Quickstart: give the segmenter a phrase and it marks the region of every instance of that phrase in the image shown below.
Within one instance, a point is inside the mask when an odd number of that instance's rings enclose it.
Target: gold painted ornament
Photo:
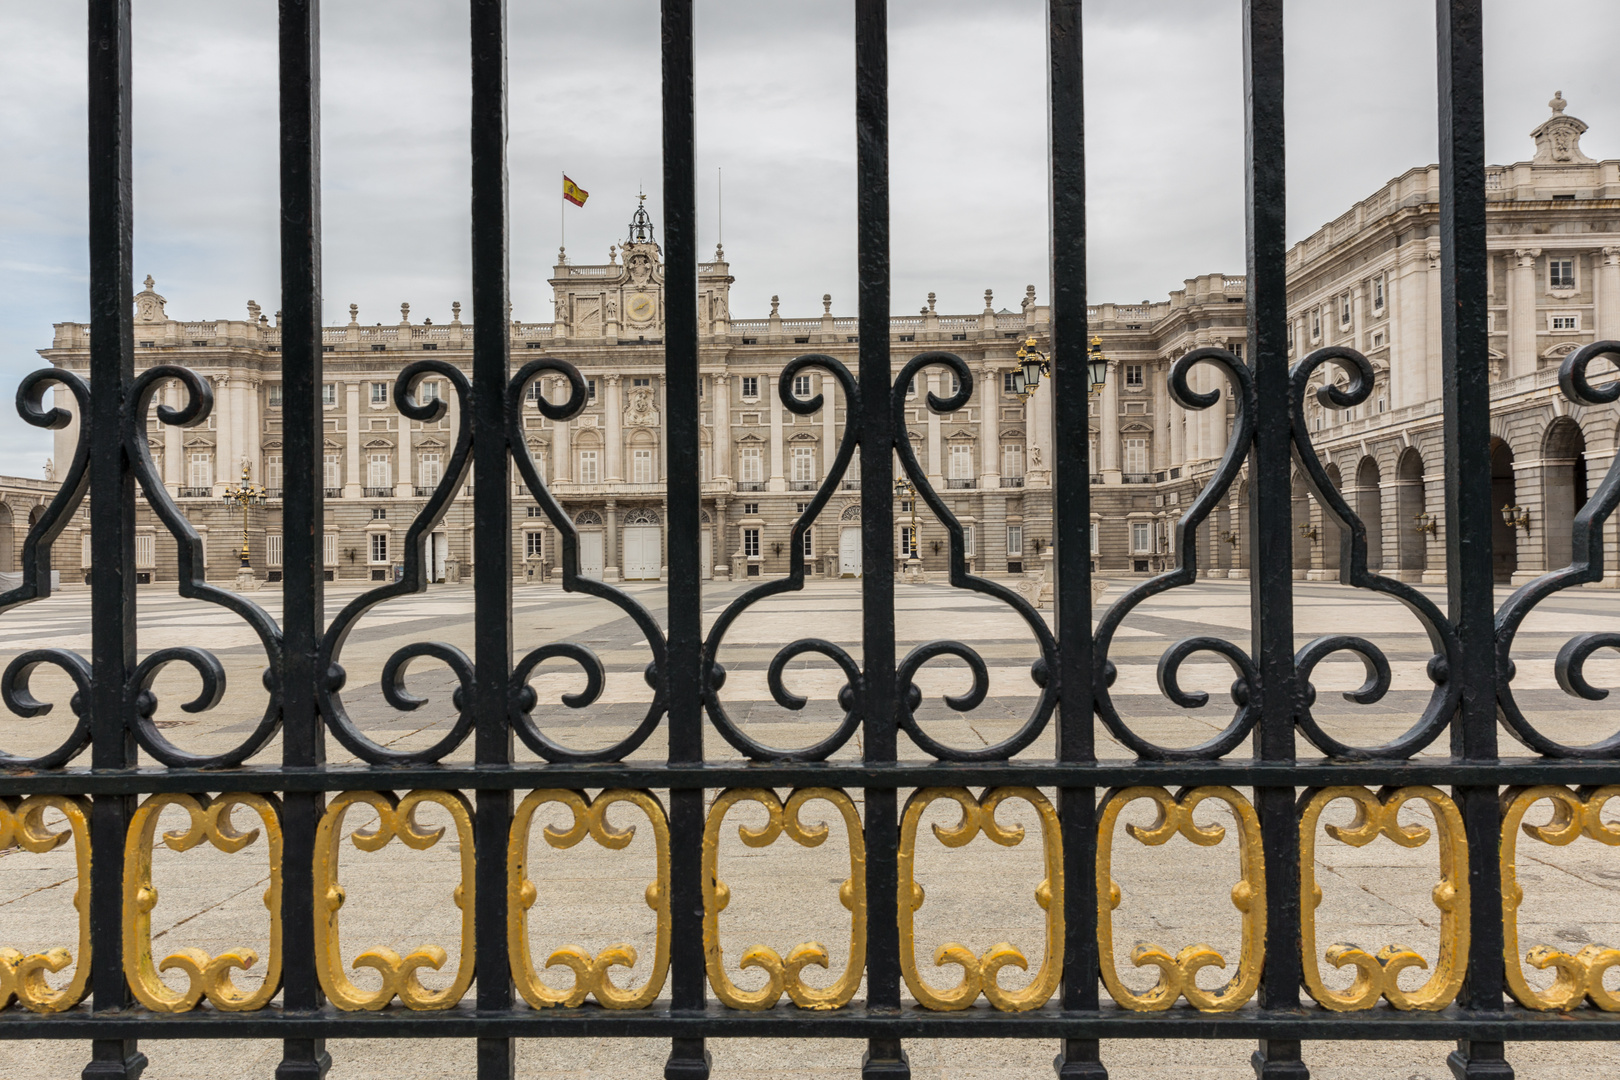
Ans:
[[[26,1009],[38,1013],[58,1013],[80,1004],[88,993],[91,952],[91,939],[89,909],[91,880],[90,801],[82,797],[49,794],[30,796],[21,800],[0,798],[0,852],[14,846],[36,854],[44,854],[73,841],[77,877],[72,902],[78,914],[78,940],[75,952],[61,946],[27,956],[14,948],[0,947],[0,1011],[6,1008],[14,997]],[[58,990],[51,989],[44,974],[61,972],[74,963],[78,957],[70,983]],[[42,818],[47,809],[57,809],[66,819],[66,828],[53,832]]]

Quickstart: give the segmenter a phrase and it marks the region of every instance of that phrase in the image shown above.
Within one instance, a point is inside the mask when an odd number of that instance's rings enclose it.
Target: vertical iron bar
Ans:
[[[1091,633],[1091,593],[1087,347],[1086,210],[1082,23],[1081,0],[1050,0],[1048,15],[1051,303],[1051,337],[1055,430],[1053,504],[1057,580],[1055,616],[1059,645],[1057,757],[1062,762],[1095,762],[1092,680],[1096,672]],[[1094,788],[1065,788],[1058,791],[1058,812],[1062,831],[1065,929],[1062,1005],[1065,1012],[1095,1012],[1099,1007],[1095,870],[1096,846],[1096,794]],[[1065,1039],[1054,1067],[1064,1080],[1106,1080],[1098,1039]]]
[[[323,380],[321,265],[319,94],[319,0],[280,0],[279,27],[282,373],[286,478],[283,501],[284,574],[283,578],[282,729],[283,768],[306,770],[326,763],[324,732],[316,695],[319,674],[316,664],[324,628],[324,588],[321,388]],[[283,801],[283,888],[282,901],[283,1009],[290,1013],[314,1013],[324,1002],[315,968],[313,862],[316,830],[326,802],[321,792],[286,792]],[[320,1080],[332,1064],[323,1038],[285,1039],[276,1080]]]
[[[1254,554],[1251,572],[1252,649],[1259,678],[1260,713],[1254,743],[1255,758],[1283,762],[1295,758],[1295,675],[1291,543],[1291,443],[1287,341],[1283,0],[1245,0],[1243,12],[1246,117],[1247,314],[1250,358],[1257,401],[1255,439],[1249,462],[1252,491],[1250,533]],[[1298,1010],[1302,967],[1299,952],[1299,857],[1293,787],[1256,787],[1254,792],[1261,825],[1266,877],[1267,936],[1259,1005],[1268,1010]],[[1251,1062],[1261,1080],[1306,1080],[1297,1040],[1261,1039]]]
[[[90,461],[92,678],[87,705],[91,714],[93,768],[122,769],[136,765],[130,681],[137,655],[134,556],[134,482],[125,449],[132,422],[125,400],[134,376],[131,25],[130,0],[91,0],[88,7],[88,167],[90,275],[90,415],[79,420],[112,437],[91,439]],[[92,860],[90,905],[92,1012],[114,1012],[131,1002],[122,967],[122,887],[124,838],[136,798],[128,794],[94,798],[91,825]],[[134,1039],[93,1039],[91,1061],[82,1072],[86,1080],[134,1080],[147,1064]]]
[[[507,442],[506,391],[509,377],[507,171],[506,0],[470,0],[472,193],[471,214],[473,312],[474,316],[472,414],[474,471],[476,652],[474,660],[475,758],[478,766],[504,766],[511,762],[513,746],[506,708],[512,639],[511,602],[511,484]],[[505,855],[513,810],[513,793],[507,789],[479,789],[476,796],[476,929],[477,1009],[481,1012],[509,1010],[513,999],[506,937],[507,903]],[[513,1039],[480,1036],[475,1049],[479,1080],[510,1080],[516,1071]]]
[[[896,685],[892,463],[895,434],[891,407],[887,7],[886,0],[855,0],[859,381],[863,405],[861,456],[864,737],[864,761],[884,763],[896,761],[899,697]],[[897,849],[898,845],[897,791],[893,787],[867,787],[864,794],[868,917],[867,1006],[878,1014],[898,1012],[900,1004]],[[861,1069],[864,1080],[910,1078],[909,1062],[898,1038],[871,1038]]]
[[[692,0],[664,0],[661,6],[663,191],[666,252],[665,382],[668,405],[667,497],[669,564],[666,671],[669,711],[668,761],[674,765],[703,761],[702,665],[699,554],[700,481],[697,465],[699,451],[697,241],[694,94],[694,14]],[[671,790],[670,856],[672,925],[671,1005],[678,1012],[701,1012],[706,1005],[701,846],[704,829],[704,790],[697,787]],[[702,1038],[675,1038],[664,1070],[667,1080],[707,1080],[711,1059]]]
[[[1497,758],[1490,454],[1490,411],[1487,354],[1487,280],[1482,0],[1436,0],[1441,252],[1441,327],[1446,498],[1445,532],[1449,615],[1459,635],[1461,670],[1450,673],[1462,686],[1459,710],[1451,729],[1452,756],[1471,761],[1493,761]],[[1496,787],[1453,787],[1469,844],[1471,943],[1461,1005],[1468,1011],[1490,1014],[1502,1012],[1504,979],[1499,862],[1500,818]],[[1447,1062],[1459,1080],[1512,1080],[1502,1043],[1461,1040]]]

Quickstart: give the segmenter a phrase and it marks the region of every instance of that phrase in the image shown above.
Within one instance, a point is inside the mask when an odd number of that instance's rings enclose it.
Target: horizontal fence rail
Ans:
[[[564,423],[588,405],[587,381],[568,359],[530,352],[514,371],[509,334],[476,335],[470,371],[434,358],[405,365],[390,392],[406,418],[455,424],[444,465],[409,527],[401,571],[327,617],[322,568],[323,483],[318,0],[280,0],[280,85],[284,568],[280,619],[246,595],[207,583],[200,537],[153,467],[147,426],[196,427],[215,408],[211,383],[183,366],[134,364],[129,0],[89,0],[91,378],[49,368],[24,378],[16,402],[25,423],[53,430],[79,419],[75,455],[22,547],[23,583],[0,597],[0,613],[51,596],[51,545],[88,499],[92,533],[90,649],[30,648],[4,668],[0,696],[21,717],[55,713],[56,745],[31,756],[0,751],[0,848],[56,853],[74,871],[75,936],[37,954],[9,948],[0,920],[0,1039],[90,1039],[89,1077],[139,1076],[141,1039],[280,1038],[280,1077],[321,1077],[332,1064],[326,1038],[475,1038],[479,1077],[512,1077],[518,1037],[669,1038],[666,1077],[707,1077],[710,1037],[865,1038],[865,1077],[909,1077],[906,1038],[1058,1038],[1060,1077],[1106,1078],[1101,1039],[1252,1039],[1258,1076],[1304,1078],[1310,1040],[1456,1040],[1449,1066],[1459,1078],[1509,1078],[1508,1042],[1620,1038],[1620,996],[1605,983],[1620,949],[1534,945],[1520,935],[1516,854],[1533,845],[1620,844],[1605,809],[1620,792],[1620,733],[1575,746],[1542,733],[1512,692],[1514,635],[1547,596],[1601,578],[1603,530],[1620,499],[1620,463],[1573,520],[1574,561],[1495,603],[1492,593],[1481,0],[1437,0],[1448,604],[1368,569],[1367,529],[1320,461],[1305,420],[1308,395],[1336,410],[1368,401],[1379,374],[1355,349],[1330,346],[1287,364],[1283,0],[1244,0],[1248,355],[1201,347],[1174,362],[1169,393],[1187,411],[1236,405],[1224,458],[1179,521],[1171,568],[1132,587],[1093,622],[1089,536],[1085,144],[1080,0],[1049,0],[1051,285],[1055,618],[1049,623],[1031,598],[970,570],[970,539],[906,437],[909,385],[932,374],[955,391],[924,396],[936,415],[965,409],[981,383],[957,354],[924,350],[891,367],[887,12],[884,0],[854,3],[860,308],[857,370],[820,352],[788,360],[773,390],[788,413],[814,417],[841,397],[847,423],[825,480],[809,486],[789,540],[789,573],[740,591],[703,630],[692,0],[662,2],[663,152],[668,321],[662,346],[669,408],[667,619],[636,593],[582,573],[580,531],[529,455],[524,409]],[[774,746],[726,709],[721,651],[743,615],[805,585],[804,533],[840,491],[860,491],[861,655],[820,637],[777,643],[766,681],[778,705],[801,708],[783,673],[800,656],[830,663],[840,716],[810,745]],[[1244,482],[1254,556],[1251,644],[1189,636],[1159,657],[1159,689],[1182,709],[1208,701],[1179,682],[1192,657],[1231,667],[1230,720],[1199,746],[1164,746],[1121,709],[1111,654],[1123,620],[1146,601],[1199,580],[1198,527]],[[971,642],[937,639],[900,654],[896,642],[896,498],[920,499],[949,536],[949,585],[1001,605],[1033,638],[1027,714],[997,743],[956,746],[920,719],[919,671],[940,659],[966,665],[972,684],[945,705],[970,714],[990,691],[987,662]],[[1369,637],[1343,632],[1296,644],[1291,550],[1296,476],[1342,534],[1341,583],[1404,604],[1432,645],[1423,699],[1389,741],[1345,742],[1317,722],[1313,675],[1327,657],[1360,660],[1367,679],[1349,700],[1372,706],[1392,689],[1391,662]],[[455,718],[434,743],[401,751],[369,735],[346,705],[345,645],[363,615],[428,586],[422,542],[457,497],[475,503],[474,648],[412,640],[386,658],[381,697],[396,715],[422,704],[405,677],[413,664],[440,672]],[[142,652],[135,630],[136,493],[176,542],[178,592],[246,627],[262,656],[267,707],[226,746],[187,751],[154,720],[161,673],[188,668],[201,685],[187,711],[212,709],[225,693],[225,666],[205,642]],[[557,719],[602,697],[606,666],[595,650],[572,640],[521,646],[513,625],[513,499],[531,500],[560,536],[562,587],[612,607],[648,650],[646,707],[610,746],[577,746]],[[840,825],[842,878],[826,887],[847,912],[848,952],[840,968],[818,942],[745,953],[766,984],[745,989],[720,946],[728,871],[720,840],[733,807],[753,815],[744,844],[818,846]],[[614,977],[636,950],[557,948],[546,963],[572,975],[542,980],[531,949],[544,947],[530,843],[623,849],[633,824],[651,847],[642,940],[651,978],[632,990]],[[1179,837],[1203,847],[1233,841],[1238,949],[1143,941],[1130,958],[1157,981],[1140,990],[1115,961],[1116,859]],[[1041,948],[919,951],[916,921],[930,885],[919,851],[977,843],[1038,850]],[[1383,839],[1431,857],[1438,951],[1334,944],[1318,920],[1317,850]],[[471,0],[473,312],[479,327],[508,317],[505,0]],[[180,852],[205,845],[265,868],[267,953],[156,947],[152,856],[160,844]],[[438,845],[456,857],[445,908],[460,936],[401,956],[342,925],[349,845],[403,861]],[[1620,401],[1620,384],[1593,385],[1587,369],[1620,346],[1598,341],[1564,360],[1559,385],[1573,406]],[[1573,636],[1556,660],[1560,686],[1596,701],[1582,665],[1620,636]],[[575,667],[585,688],[548,701],[530,680],[550,660]],[[48,669],[72,682],[71,701],[47,702],[30,685]],[[1099,761],[1098,727],[1135,756]],[[1350,826],[1321,825],[1332,806],[1355,811]],[[1502,730],[1532,756],[1499,757]],[[923,828],[930,807],[947,807],[952,824]],[[810,373],[824,392],[801,398],[794,380]],[[1131,808],[1152,810],[1153,825],[1121,825]],[[328,764],[328,735],[357,761]],[[922,973],[938,964],[958,981],[943,988]],[[1431,827],[1401,819],[1402,807],[1424,807]],[[1008,966],[1029,973],[1018,990],[1001,981]],[[1348,989],[1323,975],[1353,970]]]

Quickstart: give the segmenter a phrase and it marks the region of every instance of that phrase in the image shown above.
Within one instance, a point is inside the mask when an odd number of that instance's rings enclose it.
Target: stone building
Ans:
[[[1520,525],[1497,524],[1499,576],[1515,580],[1569,560],[1569,520],[1614,454],[1620,411],[1573,407],[1557,392],[1556,367],[1566,353],[1599,337],[1620,338],[1620,161],[1592,161],[1579,146],[1587,125],[1565,113],[1561,95],[1534,135],[1533,160],[1488,170],[1493,406],[1499,431],[1493,463],[1499,505],[1520,507]],[[1412,581],[1443,576],[1437,166],[1409,170],[1288,251],[1292,359],[1333,343],[1359,348],[1378,372],[1373,397],[1344,414],[1309,405],[1307,423],[1330,474],[1369,527],[1372,567]],[[526,414],[529,454],[581,532],[582,571],[612,580],[652,580],[664,574],[664,268],[652,223],[638,206],[625,239],[599,264],[577,264],[558,252],[552,321],[510,323],[513,369],[538,354],[570,360],[586,377],[590,403],[565,424]],[[843,432],[845,399],[834,380],[816,369],[795,378],[794,395],[825,401],[814,416],[785,410],[775,388],[787,360],[814,351],[857,367],[857,319],[833,314],[829,295],[817,317],[755,319],[730,317],[731,268],[720,249],[699,267],[703,556],[707,576],[737,578],[786,573],[792,521],[824,480]],[[1207,344],[1245,352],[1245,280],[1207,273],[1156,303],[1094,305],[1089,318],[1109,360],[1109,377],[1092,407],[1093,562],[1108,577],[1156,572],[1174,558],[1172,524],[1215,468],[1230,435],[1229,394],[1213,409],[1189,412],[1171,401],[1165,376],[1176,357]],[[966,361],[976,383],[966,408],[942,417],[926,409],[924,393],[951,394],[953,375],[934,367],[908,389],[910,440],[928,478],[964,524],[976,573],[1030,575],[1051,541],[1052,398],[1049,381],[1025,399],[1012,392],[1016,350],[1029,335],[1048,350],[1049,310],[1027,286],[1017,311],[997,307],[990,289],[979,313],[939,314],[931,293],[918,315],[890,319],[893,371],[920,350],[948,349]],[[430,379],[423,393],[447,399],[441,423],[409,421],[392,405],[395,376],[424,352],[470,371],[472,331],[454,303],[449,323],[413,322],[404,303],[397,324],[363,326],[352,304],[348,324],[325,329],[326,566],[333,581],[385,580],[400,559],[404,533],[444,474],[459,422],[459,402],[444,379]],[[135,299],[138,361],[184,364],[213,381],[217,404],[206,424],[187,430],[149,422],[150,446],[164,483],[208,542],[210,577],[233,578],[241,525],[221,496],[243,471],[271,497],[248,521],[250,559],[260,577],[280,576],[281,419],[278,326],[251,301],[244,319],[194,322],[171,319],[150,277]],[[853,465],[806,538],[807,563],[818,577],[860,573],[859,481]],[[1247,486],[1239,480],[1201,531],[1202,564],[1212,576],[1247,576]],[[555,573],[558,537],[531,498],[514,482],[515,573],[533,581]],[[1335,578],[1339,546],[1301,482],[1295,504],[1297,577]],[[459,497],[426,543],[432,577],[453,580],[471,571],[472,499]],[[916,531],[908,505],[896,512],[896,550],[942,572],[948,553],[944,530],[919,502]],[[88,326],[62,322],[45,359],[81,373],[88,369]],[[173,544],[159,526],[136,548],[140,572],[172,576]],[[58,545],[56,566],[76,571],[87,546],[70,528]],[[530,391],[563,401],[564,381],[545,376]],[[57,461],[69,459],[76,428],[58,431]],[[1199,367],[1193,388],[1216,389],[1219,376]],[[159,399],[177,403],[180,387],[171,382]],[[142,509],[143,536],[157,522]]]

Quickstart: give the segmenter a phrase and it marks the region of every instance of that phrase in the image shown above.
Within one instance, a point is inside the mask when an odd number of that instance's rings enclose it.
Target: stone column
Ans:
[[[1611,340],[1620,339],[1620,245],[1604,248],[1592,258],[1596,272],[1596,312],[1595,325],[1597,338]]]
[[[1052,424],[1053,413],[1051,407],[1053,380],[1049,380],[1030,397],[1030,408],[1026,411],[1033,414],[1033,422],[1030,427],[1034,437],[1034,444],[1039,460],[1027,473],[1026,484],[1030,486],[1050,486],[1054,442]]]
[[[609,498],[605,503],[604,514],[605,535],[604,570],[604,581],[617,581],[621,578],[617,526],[616,501]]]
[[[360,401],[361,384],[349,383],[345,387],[346,414],[345,418],[346,436],[346,469],[344,479],[343,497],[357,499],[362,497],[365,480],[361,460]]]
[[[552,442],[552,468],[546,480],[568,482],[572,479],[571,421],[565,420],[555,424]],[[541,392],[551,400],[548,393],[552,385],[553,379],[548,376],[543,378]],[[562,395],[565,399],[569,391],[567,380],[558,378],[556,382],[560,384]]]
[[[1168,384],[1165,372],[1149,367],[1149,373],[1153,386],[1153,439],[1151,449],[1150,467],[1156,472],[1166,470],[1172,464],[1180,464],[1169,460],[1171,421]]]
[[[942,467],[941,416],[927,407],[927,394],[939,396],[940,392],[940,368],[932,367],[927,370],[924,391],[919,397],[925,414],[926,432],[926,454],[924,464],[927,477],[936,490],[944,489]]]
[[[711,527],[713,532],[711,548],[711,570],[714,580],[730,580],[730,562],[725,548],[726,522],[726,500],[723,496],[715,499],[715,506]]]
[[[1426,260],[1415,254],[1403,254],[1390,284],[1393,331],[1391,347],[1393,379],[1397,392],[1392,407],[1400,408],[1418,404],[1425,397],[1427,376],[1424,369],[1429,360],[1425,354],[1428,336]]]
[[[1186,411],[1169,397],[1167,380],[1165,386],[1165,397],[1168,413],[1168,440],[1169,446],[1167,468],[1184,468],[1189,460],[1187,448]]]
[[[822,455],[820,475],[824,477],[829,474],[835,460],[839,444],[836,419],[837,413],[837,379],[825,373],[820,376],[820,393],[823,399],[821,414],[822,433]]]
[[[1515,249],[1509,276],[1509,377],[1516,377],[1534,372],[1536,368],[1536,345],[1538,328],[1536,324],[1536,261],[1542,249]]]
[[[986,364],[981,369],[980,374],[982,386],[980,398],[980,440],[981,446],[980,487],[986,490],[999,489],[1001,465],[999,459],[999,417],[1000,401],[999,372],[994,365]],[[977,565],[982,567],[985,563],[982,557],[977,560]]]
[[[713,392],[712,442],[713,460],[711,464],[711,476],[717,480],[729,480],[731,475],[731,425],[729,415],[730,376],[726,373],[714,377],[711,385]],[[722,550],[717,544],[714,551],[718,553]]]
[[[185,485],[184,438],[184,429],[173,425],[163,425],[164,437],[164,484],[171,496],[176,495],[179,487]],[[162,391],[163,401],[172,408],[179,408],[180,390],[178,382],[170,380]],[[64,468],[60,463],[58,469]]]
[[[614,372],[603,376],[605,387],[604,421],[605,461],[605,479],[607,483],[623,482],[622,451],[622,429],[623,413],[620,386],[622,377]]]
[[[253,376],[246,383],[244,394],[245,417],[244,432],[244,453],[249,462],[254,482],[262,486],[265,480],[262,460],[263,426],[261,416],[261,404],[262,380]]]
[[[778,492],[787,490],[784,468],[784,450],[783,409],[780,397],[775,391],[776,376],[766,379],[762,376],[766,384],[762,391],[768,397],[769,403],[770,431],[770,467],[768,483],[768,491]]]
[[[1106,485],[1121,483],[1119,417],[1119,381],[1122,376],[1118,361],[1110,359],[1107,363],[1107,375],[1100,396],[1099,410],[1100,416],[1099,444],[1103,481]]]
[[[218,420],[216,452],[217,461],[214,479],[215,495],[220,495],[226,487],[235,484],[239,475],[241,452],[241,439],[240,380],[229,376],[222,376],[219,381],[217,398]]]

